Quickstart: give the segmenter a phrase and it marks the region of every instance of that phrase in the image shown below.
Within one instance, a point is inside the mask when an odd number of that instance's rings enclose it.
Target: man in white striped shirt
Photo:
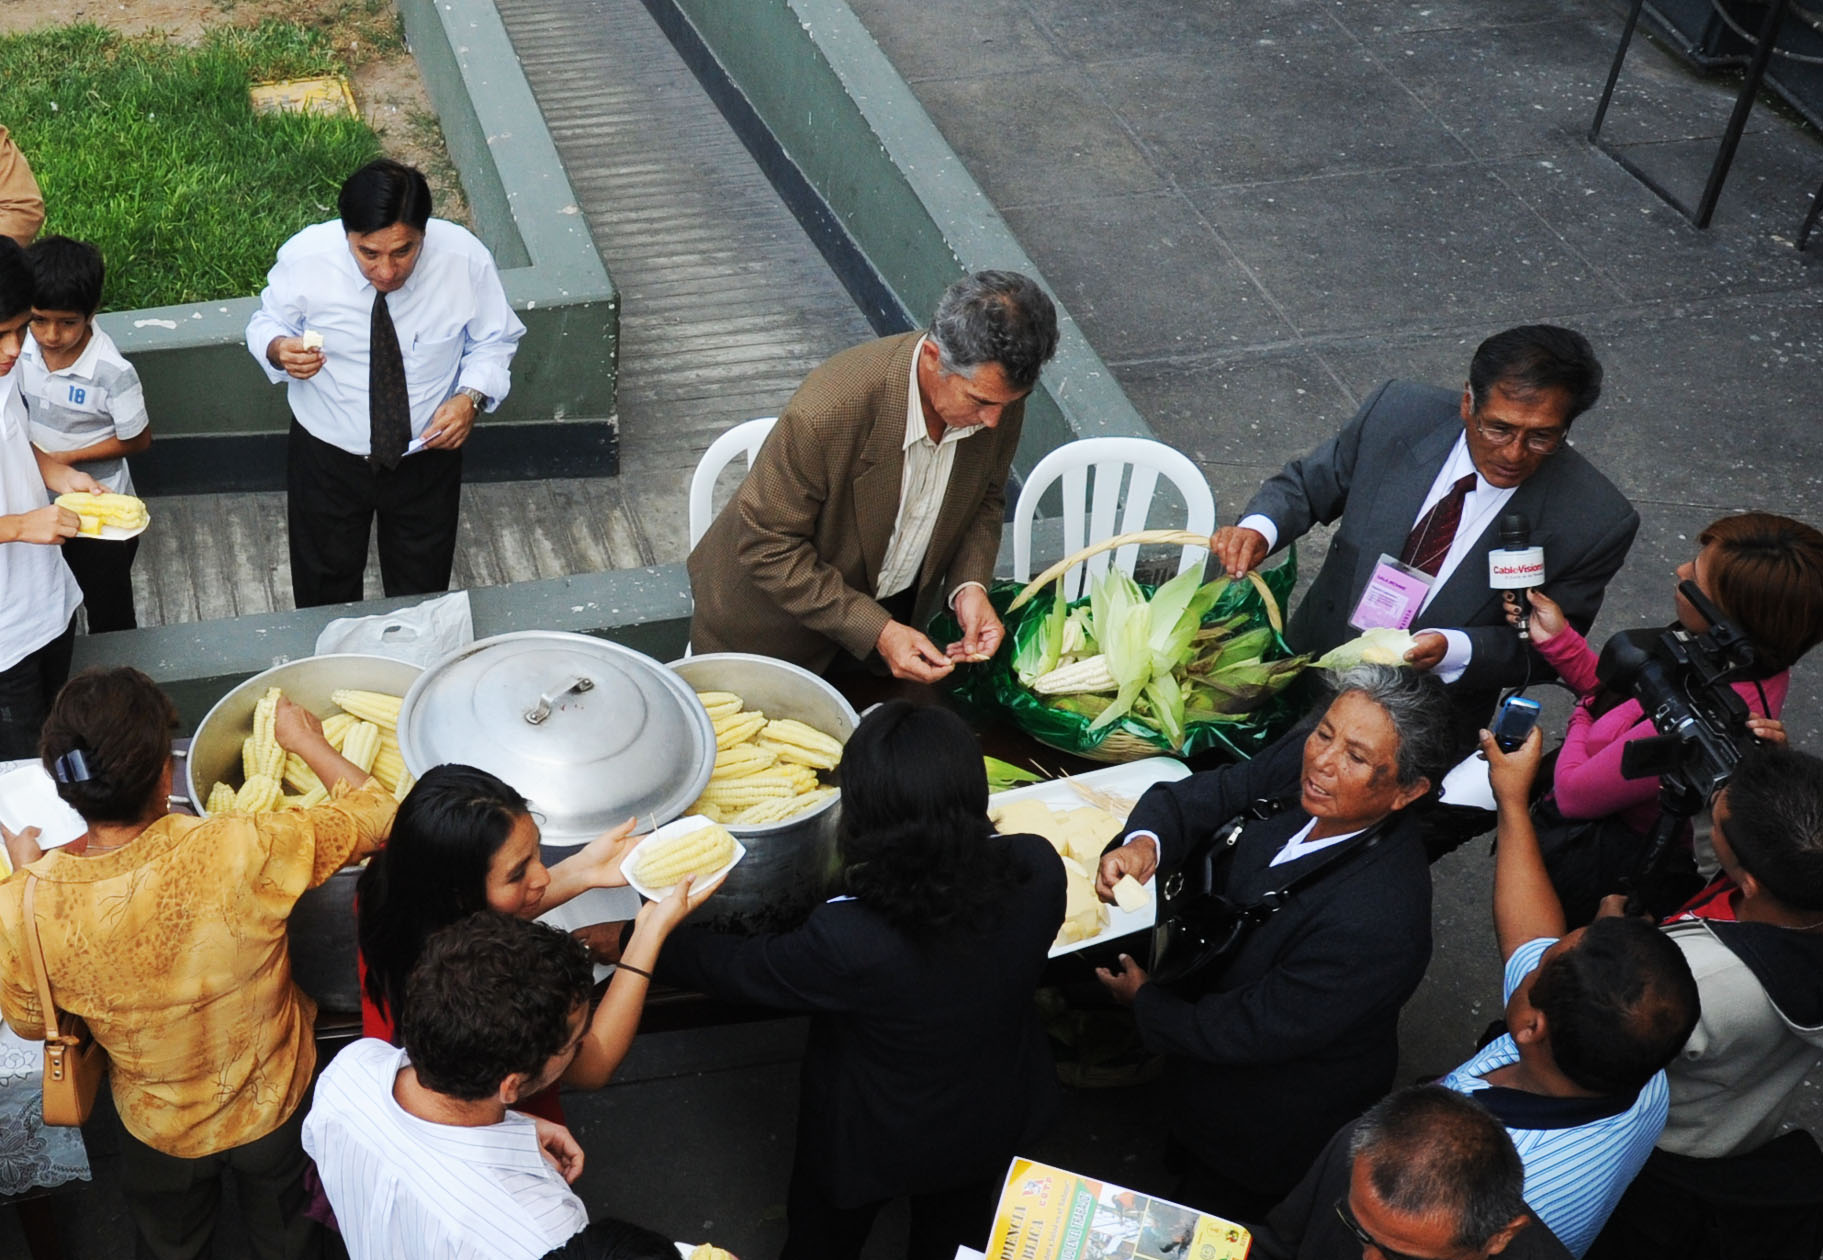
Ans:
[[[1525,1166],[1525,1201],[1574,1256],[1583,1255],[1648,1157],[1667,1121],[1668,1091],[1664,1069],[1681,1049],[1697,1022],[1700,1004],[1695,981],[1681,953],[1649,920],[1610,915],[1567,934],[1560,901],[1549,880],[1529,813],[1529,791],[1540,760],[1542,738],[1536,728],[1518,751],[1506,755],[1485,730],[1481,740],[1499,813],[1494,895],[1495,929],[1506,965],[1503,990],[1507,1030],[1440,1082],[1472,1097],[1504,1122]]]
[[[592,973],[586,951],[570,937],[545,926],[488,910],[445,928],[431,938],[411,975],[399,1025],[405,1049],[367,1038],[343,1050],[323,1072],[303,1128],[303,1144],[315,1161],[352,1260],[537,1260],[587,1226],[587,1211],[568,1185],[582,1172],[583,1153],[565,1128],[510,1109],[556,1080],[572,1060],[585,1030]]]

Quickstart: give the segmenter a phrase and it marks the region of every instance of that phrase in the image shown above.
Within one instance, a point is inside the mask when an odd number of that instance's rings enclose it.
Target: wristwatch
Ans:
[[[476,388],[464,386],[457,389],[456,393],[468,398],[474,406],[477,415],[485,411],[490,401],[488,397]]]

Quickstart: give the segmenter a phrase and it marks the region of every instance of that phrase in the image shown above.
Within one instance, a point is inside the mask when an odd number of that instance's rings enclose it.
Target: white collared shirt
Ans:
[[[375,287],[360,273],[339,218],[304,228],[281,247],[246,334],[247,346],[272,383],[287,383],[291,411],[301,425],[316,437],[356,456],[370,454],[369,351]],[[411,407],[411,436],[421,437],[434,411],[461,387],[474,387],[489,399],[490,412],[510,390],[509,365],[525,327],[512,310],[491,255],[478,239],[460,226],[435,218],[428,222],[420,255],[409,279],[386,300],[401,350]],[[308,330],[323,335],[324,367],[308,380],[298,381],[271,365],[265,354],[273,338],[300,336]]]
[[[1442,562],[1425,600],[1426,605],[1453,574],[1514,494],[1517,487],[1496,487],[1486,480],[1475,466],[1468,450],[1465,433],[1458,435],[1456,441],[1413,520],[1413,527],[1462,477],[1473,473],[1477,480],[1464,499],[1460,519],[1449,551]]]
[[[538,1260],[587,1226],[587,1213],[581,1201],[542,1155],[532,1119],[511,1110],[501,1123],[483,1126],[444,1125],[421,1119],[402,1108],[393,1095],[395,1077],[409,1063],[404,1050],[370,1037],[343,1049],[323,1072],[316,1085],[314,1103],[303,1125],[303,1147],[314,1159],[352,1260]]]
[[[1463,433],[1459,434],[1424,500],[1420,504],[1406,533],[1464,476],[1472,472],[1477,480],[1464,499],[1462,511],[1450,550],[1442,562],[1420,608],[1429,603],[1470,552],[1518,487],[1500,488],[1489,483],[1475,467]],[[1472,644],[1467,635],[1458,629],[1436,628],[1430,632],[1442,634],[1448,645],[1443,659],[1432,671],[1446,685],[1460,679],[1472,657]],[[1277,546],[1278,528],[1269,517],[1254,513],[1238,522],[1239,526],[1257,531],[1266,539],[1268,553]]]
[[[59,546],[17,541],[0,544],[0,670],[9,669],[62,634],[81,601],[81,593]],[[19,515],[44,507],[52,501],[30,443],[25,405],[17,390],[20,375],[17,366],[0,379],[0,515]]]
[[[1308,839],[1318,820],[1313,818],[1284,844],[1268,865],[1274,867],[1288,863],[1351,839],[1360,834],[1363,829],[1315,840]]]
[[[16,368],[28,412],[32,442],[47,453],[78,450],[115,436],[128,442],[145,431],[149,423],[143,392],[137,373],[105,331],[94,325],[87,345],[68,367],[50,370],[35,339],[28,336]],[[79,467],[117,494],[135,493],[125,457],[84,462]]]
[[[927,338],[921,338],[914,349],[910,377],[899,506],[876,586],[875,597],[883,599],[905,590],[915,582],[930,544],[954,464],[956,444],[978,432],[985,426],[944,429],[940,442],[931,441],[922,409],[918,378],[919,356]]]

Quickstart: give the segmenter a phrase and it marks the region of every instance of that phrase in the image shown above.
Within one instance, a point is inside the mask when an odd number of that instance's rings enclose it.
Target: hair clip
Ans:
[[[85,782],[93,778],[86,761],[85,753],[80,749],[72,749],[56,759],[53,768],[54,777],[61,783]]]

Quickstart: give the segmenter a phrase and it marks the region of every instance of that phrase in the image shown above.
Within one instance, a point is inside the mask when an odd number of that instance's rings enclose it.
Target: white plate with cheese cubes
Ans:
[[[1040,833],[1058,849],[1069,876],[1065,927],[1048,954],[1053,958],[1152,928],[1156,919],[1155,880],[1142,886],[1146,903],[1131,910],[1100,902],[1093,892],[1094,875],[1106,842],[1124,829],[1125,817],[1115,818],[1095,808],[1065,780],[1059,779],[1002,791],[989,796],[989,811],[1001,831]],[[1080,786],[1135,802],[1152,784],[1186,778],[1191,770],[1176,758],[1159,756],[1097,770],[1072,778]],[[1048,825],[1029,805],[1048,806],[1053,820]],[[1096,931],[1086,931],[1091,913],[1100,924]],[[1007,810],[1007,824],[1000,827],[999,816]]]
[[[671,893],[674,885],[652,886],[639,879],[636,875],[643,852],[674,838],[719,825],[703,815],[687,815],[655,829],[622,858],[621,869],[630,886],[648,900],[662,900]],[[738,838],[733,841],[733,857],[709,875],[697,879],[691,891],[696,892],[720,882],[745,856],[747,851]]]

